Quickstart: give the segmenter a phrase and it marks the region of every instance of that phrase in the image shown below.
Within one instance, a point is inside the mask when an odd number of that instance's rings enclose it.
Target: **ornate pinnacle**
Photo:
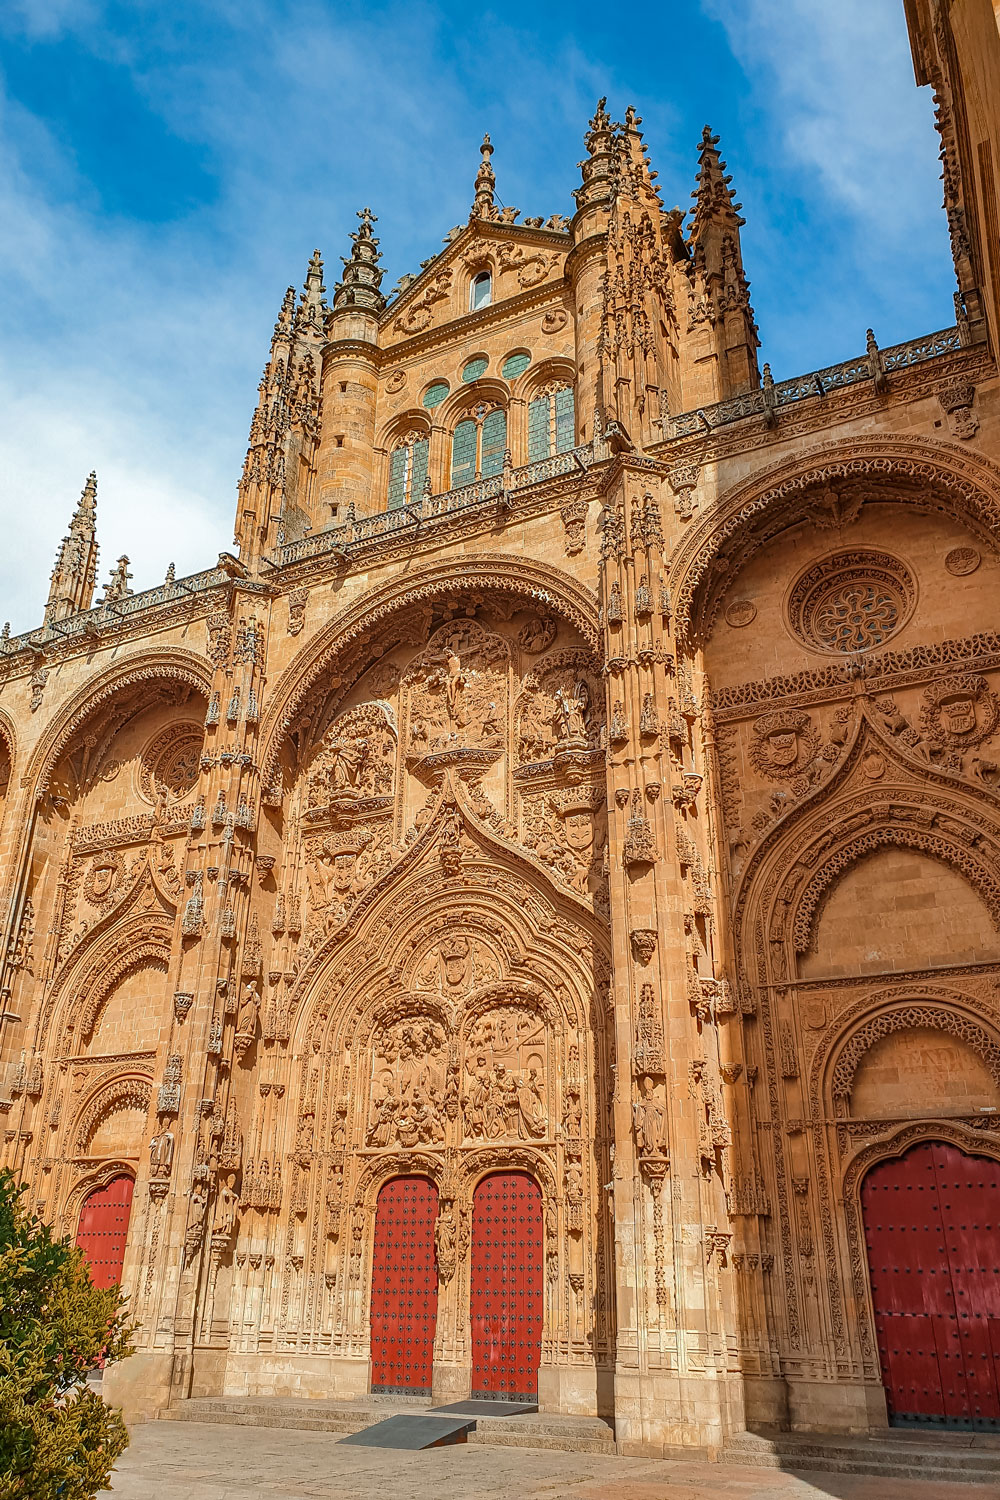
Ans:
[[[311,256],[303,290],[295,318],[295,327],[298,333],[309,327],[322,334],[324,320],[328,310],[325,300],[326,289],[323,283],[323,263],[320,253],[317,248]]]
[[[67,617],[79,611],[90,608],[96,579],[97,554],[96,529],[96,502],[97,486],[96,473],[92,470],[87,479],[71,521],[68,534],[61,543],[51,578],[50,588],[44,616],[46,623]]]
[[[742,205],[734,201],[735,196],[730,186],[733,177],[726,174],[726,166],[717,149],[721,137],[713,134],[710,127],[706,125],[703,130],[699,148],[699,165],[696,188],[691,195],[695,202],[693,231],[710,218],[729,218],[738,228],[746,222],[738,213]]]
[[[582,172],[583,186],[573,192],[580,210],[593,203],[609,200],[611,195],[613,126],[606,109],[606,97],[602,97],[598,102],[594,117],[589,121],[589,129],[585,137],[586,159],[578,164]]]
[[[129,560],[128,556],[123,554],[118,560],[116,566],[112,571],[110,580],[104,585],[105,593],[103,604],[125,597],[133,592],[128,585],[133,575],[128,571]]]
[[[333,304],[335,310],[350,307],[365,308],[379,315],[384,309],[387,302],[379,287],[385,272],[380,263],[379,241],[372,233],[373,226],[378,220],[369,207],[365,207],[356,215],[361,222],[359,229],[351,234],[352,248],[350,259],[341,258],[345,272],[335,288]]]
[[[475,195],[470,217],[493,221],[498,215],[494,200],[495,176],[490,160],[494,150],[488,132],[484,137],[480,149],[482,158],[475,180]]]

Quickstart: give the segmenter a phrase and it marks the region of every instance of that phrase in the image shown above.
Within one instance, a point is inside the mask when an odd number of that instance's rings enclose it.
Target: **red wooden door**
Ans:
[[[472,1396],[477,1397],[534,1401],[537,1396],[537,1373],[540,1362],[543,1313],[543,1224],[541,1191],[532,1177],[520,1172],[492,1174],[479,1183],[474,1196],[471,1269],[470,1315],[473,1351]]]
[[[438,1189],[423,1177],[401,1177],[387,1182],[379,1193],[376,1212],[371,1301],[371,1391],[430,1394],[437,1309],[438,1283],[434,1245],[434,1229],[438,1208]]]
[[[76,1242],[85,1252],[90,1262],[92,1281],[96,1287],[105,1288],[120,1283],[121,1279],[134,1185],[132,1177],[124,1175],[113,1179],[104,1187],[94,1190],[85,1200],[81,1209]]]
[[[904,1157],[880,1164],[865,1177],[862,1204],[880,1360],[892,1424],[931,1423],[964,1428],[1000,1429],[1000,1163],[931,1141],[912,1148]]]

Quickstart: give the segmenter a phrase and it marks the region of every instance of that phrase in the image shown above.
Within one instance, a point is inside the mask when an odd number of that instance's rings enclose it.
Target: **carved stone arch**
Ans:
[[[887,821],[883,826],[873,826],[852,838],[833,853],[799,893],[792,920],[792,939],[795,952],[801,954],[812,948],[817,923],[826,898],[836,882],[854,864],[879,848],[891,845],[914,849],[951,864],[976,890],[990,914],[995,927],[1000,931],[1000,885],[992,861],[977,856],[958,838],[935,829],[929,832]]]
[[[0,758],[5,754],[9,763],[11,778],[13,778],[17,753],[17,739],[16,730],[12,719],[4,710],[0,710]],[[0,785],[0,796],[6,788]]]
[[[563,387],[575,388],[576,370],[572,359],[559,356],[554,356],[529,367],[521,378],[520,393],[526,401],[532,400],[551,384],[557,383]]]
[[[276,683],[261,726],[262,782],[266,787],[276,784],[281,746],[307,712],[317,692],[327,698],[326,679],[334,674],[341,680],[334,696],[341,703],[365,671],[387,652],[412,637],[412,620],[415,610],[429,623],[435,606],[459,602],[482,603],[490,594],[542,607],[560,616],[578,632],[593,652],[598,648],[598,602],[592,591],[564,571],[535,560],[488,554],[462,560],[432,564],[416,576],[400,576],[358,600],[304,645]]]
[[[554,1166],[545,1152],[525,1145],[513,1143],[495,1146],[485,1146],[466,1152],[461,1163],[462,1191],[470,1204],[476,1188],[484,1178],[497,1171],[524,1171],[536,1180],[542,1192],[544,1205],[557,1199],[559,1195],[558,1182]]]
[[[74,1235],[83,1203],[92,1192],[108,1186],[114,1180],[121,1177],[129,1177],[134,1183],[136,1179],[135,1162],[123,1159],[111,1159],[88,1167],[67,1189],[62,1208],[57,1217],[66,1233]]]
[[[881,1380],[881,1375],[875,1336],[861,1200],[861,1191],[864,1178],[870,1169],[882,1161],[903,1156],[912,1146],[925,1142],[941,1141],[955,1146],[965,1153],[1000,1160],[1000,1139],[986,1132],[978,1132],[957,1121],[932,1120],[908,1123],[890,1130],[874,1141],[860,1147],[844,1166],[841,1178],[845,1236],[865,1375],[873,1380]]]
[[[566,1019],[539,983],[512,977],[482,987],[468,996],[463,1007],[459,1030],[463,1035],[469,1024],[492,1008],[501,1004],[524,1005],[537,1009],[547,1024],[558,1030]]]
[[[452,389],[449,395],[437,410],[438,422],[447,429],[450,437],[457,423],[471,415],[477,406],[482,405],[492,409],[498,408],[507,411],[510,395],[508,383],[489,372],[468,385],[459,381]]]
[[[344,1038],[345,1046],[361,1048],[369,1045],[378,1030],[396,1022],[424,1017],[432,1020],[444,1028],[448,1035],[452,1035],[452,1023],[448,1007],[443,1003],[440,996],[423,992],[403,992],[379,999],[352,1019],[350,1029]]]
[[[850,1098],[857,1070],[866,1052],[877,1042],[894,1032],[918,1027],[939,1030],[962,1040],[980,1056],[1000,1089],[1000,1040],[981,1019],[940,1001],[914,999],[908,1002],[894,1001],[863,1019],[848,1032],[830,1052],[827,1065],[828,1085],[835,1112],[842,1112],[843,1104]]]
[[[197,693],[208,696],[212,675],[210,666],[204,658],[181,648],[146,649],[122,658],[76,693],[63,707],[41,737],[21,778],[22,787],[33,787],[37,798],[48,790],[50,776],[57,762],[74,737],[92,715],[109,702],[144,684],[169,681],[180,684]]]
[[[746,480],[724,494],[685,535],[670,568],[678,635],[689,645],[705,641],[712,630],[721,599],[741,567],[780,532],[807,518],[811,491],[846,488],[863,500],[908,504],[925,512],[939,512],[959,521],[996,551],[1000,546],[1000,468],[978,452],[928,439],[879,434],[832,442],[807,449]]]
[[[83,1021],[88,1021],[90,1030],[102,1005],[116,984],[139,963],[147,959],[168,964],[173,923],[170,918],[146,912],[137,913],[123,921],[120,912],[93,928],[65,962],[44,1005],[39,1023],[39,1035],[43,1043],[55,1015],[60,1015],[61,1047],[67,1051],[69,1035],[84,1036]]]
[[[366,1163],[359,1175],[355,1187],[352,1206],[355,1211],[364,1210],[373,1214],[378,1194],[387,1181],[404,1176],[425,1176],[440,1190],[445,1168],[442,1157],[416,1149],[412,1151],[396,1151],[382,1154]]]
[[[884,1014],[914,1015],[914,1007],[929,1007],[965,1020],[983,1034],[990,1047],[1000,1046],[996,1016],[973,995],[933,980],[919,983],[890,984],[874,992],[868,992],[837,1014],[835,1023],[828,1026],[820,1039],[809,1065],[809,1098],[816,1113],[828,1117],[833,1113],[833,1076],[843,1051],[868,1022]],[[860,1062],[860,1055],[853,1063],[854,1069]],[[902,1021],[894,1029],[901,1029],[906,1023]]]
[[[110,1114],[120,1109],[131,1108],[148,1112],[152,1090],[152,1080],[147,1074],[123,1074],[98,1084],[78,1110],[69,1135],[70,1152],[76,1156],[85,1156],[99,1124]]]
[[[384,425],[376,441],[376,446],[388,452],[400,444],[403,439],[411,432],[419,433],[421,438],[430,438],[432,415],[426,408],[414,407],[393,415]]]

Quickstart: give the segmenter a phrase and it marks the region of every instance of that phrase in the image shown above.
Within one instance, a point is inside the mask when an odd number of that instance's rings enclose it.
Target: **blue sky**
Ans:
[[[89,469],[98,469],[102,580],[122,550],[131,556],[135,588],[153,586],[173,560],[180,575],[208,565],[231,542],[235,495],[259,375],[284,286],[301,282],[313,246],[323,251],[331,291],[358,207],[372,204],[389,273],[385,286],[437,249],[446,230],[467,218],[482,131],[491,131],[500,198],[527,214],[571,213],[586,122],[600,93],[615,116],[636,104],[666,204],[688,206],[701,126],[717,130],[745,212],[744,251],[763,348],[778,379],[856,354],[870,324],[885,345],[950,324],[953,292],[929,90],[915,89],[900,0],[640,0],[614,9],[590,0],[511,0],[501,5],[285,0],[126,0],[8,0],[0,9],[0,495],[7,543],[0,558],[0,616],[21,631],[39,623],[55,549]]]

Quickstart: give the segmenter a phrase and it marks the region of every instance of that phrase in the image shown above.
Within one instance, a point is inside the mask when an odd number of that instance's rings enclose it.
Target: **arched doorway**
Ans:
[[[438,1210],[438,1190],[426,1177],[397,1177],[384,1184],[377,1198],[371,1292],[371,1391],[430,1395],[437,1311],[438,1283],[434,1243],[434,1228]]]
[[[123,1174],[112,1179],[104,1186],[96,1189],[87,1196],[81,1207],[76,1242],[85,1252],[89,1260],[92,1280],[96,1287],[107,1288],[121,1281],[134,1186],[133,1177]]]
[[[932,1424],[951,1427],[1000,1430],[1000,1161],[965,1153],[944,1141],[927,1141],[912,1148],[904,1156],[877,1164],[864,1179],[861,1198],[878,1347],[891,1425]]]
[[[500,1172],[484,1177],[475,1191],[473,1209],[470,1308],[472,1347],[472,1396],[485,1398],[532,1401],[536,1400],[543,1316],[543,1221],[541,1191],[536,1181],[525,1172]]]

